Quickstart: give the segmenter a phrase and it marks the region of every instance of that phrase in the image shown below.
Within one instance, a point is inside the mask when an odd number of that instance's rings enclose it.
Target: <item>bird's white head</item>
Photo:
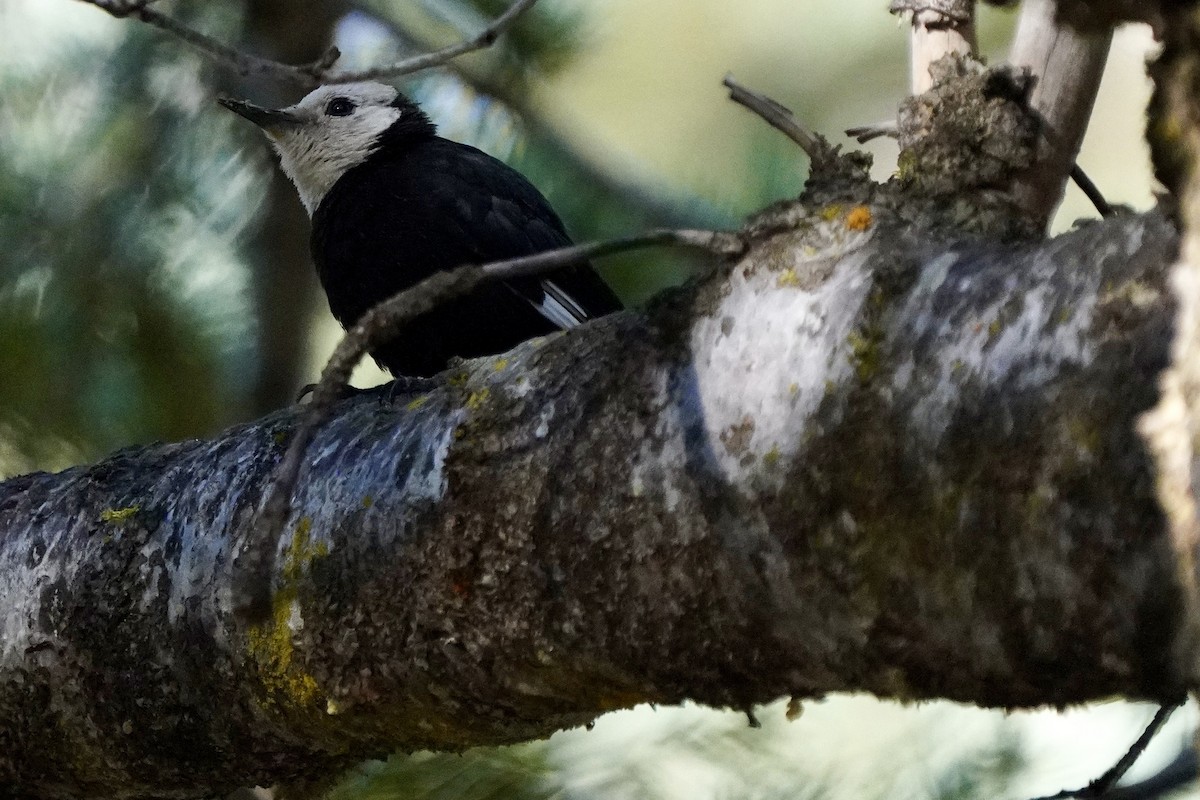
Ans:
[[[220,99],[221,104],[258,125],[264,132],[279,155],[282,169],[293,182],[309,214],[313,214],[322,199],[345,172],[362,163],[383,144],[384,134],[397,127],[398,122],[411,122],[411,131],[433,133],[433,128],[422,111],[393,87],[375,82],[322,85],[291,107],[280,109],[267,109],[240,100]]]

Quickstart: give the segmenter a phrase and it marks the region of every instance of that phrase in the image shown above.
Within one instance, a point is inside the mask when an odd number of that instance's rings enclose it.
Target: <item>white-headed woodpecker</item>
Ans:
[[[438,137],[433,123],[415,103],[391,87],[376,82],[320,86],[294,106],[276,110],[224,98],[220,103],[259,126],[267,135],[312,218],[311,251],[333,315],[347,328],[373,306],[438,271],[528,255],[572,244],[559,218],[539,191],[524,176],[478,149]],[[371,353],[379,364],[399,376],[429,376],[443,369],[451,357],[467,358],[502,352],[521,342],[620,309],[620,302],[588,264],[562,268],[543,277],[487,284],[416,319]]]

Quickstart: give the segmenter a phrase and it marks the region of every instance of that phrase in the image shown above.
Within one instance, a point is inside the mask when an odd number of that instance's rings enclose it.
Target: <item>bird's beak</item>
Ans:
[[[295,115],[285,110],[270,109],[261,107],[245,101],[226,97],[219,97],[218,102],[227,109],[245,118],[266,131],[274,132],[301,124],[302,120]]]

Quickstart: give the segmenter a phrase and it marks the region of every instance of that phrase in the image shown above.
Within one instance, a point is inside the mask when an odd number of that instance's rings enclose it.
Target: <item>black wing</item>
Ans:
[[[382,153],[344,175],[321,203],[314,217],[313,254],[334,315],[348,327],[371,307],[439,270],[523,256],[571,244],[560,221],[543,196],[521,174],[472,147],[434,138],[395,154]],[[555,271],[544,279],[531,278],[486,286],[467,297],[434,310],[412,324],[398,339],[375,352],[377,360],[395,373],[424,376],[440,370],[451,356],[469,357],[500,352],[524,340],[619,309],[619,300],[587,264]]]

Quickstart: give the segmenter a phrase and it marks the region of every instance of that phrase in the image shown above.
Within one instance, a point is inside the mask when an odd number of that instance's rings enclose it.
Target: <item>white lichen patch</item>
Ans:
[[[555,403],[551,401],[543,404],[539,410],[534,435],[538,438],[544,438],[549,434],[555,413]]]
[[[666,514],[674,514],[683,493],[673,482],[682,475],[677,465],[689,463],[685,440],[686,421],[683,410],[673,397],[670,373],[664,371],[658,374],[651,406],[661,409],[651,430],[647,431],[640,426],[634,430],[637,441],[641,442],[637,452],[631,460],[628,491],[631,498],[648,498],[662,502]]]
[[[39,630],[36,622],[42,602],[54,602],[52,586],[68,586],[71,578],[69,572],[71,561],[53,553],[54,540],[37,542],[32,535],[21,547],[14,541],[7,542],[6,547],[0,550],[0,608],[4,609],[0,626],[0,666],[20,665],[26,657],[26,649],[52,644],[58,632]],[[29,551],[36,548],[43,554],[35,559]],[[41,642],[36,637],[51,637]]]
[[[395,414],[404,416],[408,424],[395,424],[379,413],[377,398],[362,398],[363,413],[345,415],[317,433],[309,448],[310,456],[300,473],[292,507],[303,510],[303,516],[292,515],[276,545],[276,588],[281,584],[280,570],[295,560],[294,533],[304,527],[303,563],[291,567],[306,572],[312,560],[325,557],[339,547],[332,531],[344,528],[347,515],[398,514],[395,504],[381,510],[376,498],[401,498],[400,506],[438,501],[446,489],[445,464],[462,412],[446,412],[442,398],[432,395],[416,406],[402,398],[394,403]],[[248,470],[262,469],[252,463],[262,458],[261,443],[247,437],[225,455],[214,473],[207,448],[198,448],[175,469],[205,476],[205,493],[177,493],[178,474],[164,474],[148,494],[181,499],[166,503],[160,530],[173,531],[172,556],[165,555],[168,543],[156,535],[143,546],[140,554],[145,564],[166,563],[160,579],[148,581],[140,603],[144,611],[152,608],[165,585],[168,617],[173,624],[192,608],[231,610],[231,587],[238,568],[237,553],[229,550],[245,544],[231,532],[248,529],[242,516],[261,505],[261,497],[241,497],[250,487],[238,477]],[[301,618],[290,613],[286,621],[294,627],[301,624]],[[396,530],[396,526],[368,526],[370,530]],[[219,637],[221,625],[212,626]],[[359,499],[348,504],[346,498]]]
[[[1096,271],[1073,275],[1070,289],[1050,283],[1056,272],[1051,251],[1018,271],[1009,266],[1003,291],[992,293],[997,299],[983,308],[971,308],[969,302],[980,294],[975,280],[997,280],[997,276],[973,269],[971,277],[956,277],[954,266],[969,255],[945,254],[924,265],[917,283],[897,317],[907,325],[900,339],[937,343],[917,356],[912,355],[897,367],[893,384],[897,392],[910,392],[921,397],[911,412],[910,424],[931,442],[941,438],[963,398],[963,385],[985,390],[1006,386],[1019,391],[1040,386],[1060,374],[1064,365],[1088,363],[1094,356],[1089,330],[1092,326],[1100,279]]]
[[[389,436],[380,436],[378,431],[365,428],[351,439],[345,431],[330,430],[327,437],[319,434],[309,448],[317,454],[310,463],[314,474],[322,475],[322,481],[306,481],[307,470],[301,473],[298,485],[304,493],[311,492],[313,497],[307,501],[298,494],[296,505],[310,510],[314,543],[320,541],[327,529],[348,512],[342,505],[345,497],[400,497],[402,504],[422,504],[441,499],[446,489],[445,464],[454,440],[455,431],[468,415],[466,409],[446,410],[438,400],[430,400],[417,416],[409,415],[405,423],[392,425]],[[348,427],[353,427],[353,422],[342,421]],[[366,514],[377,506],[373,503]],[[323,464],[330,459],[334,464]]]
[[[871,237],[858,235],[849,239],[853,246],[841,244],[809,256],[798,246],[785,250],[789,261],[773,269],[737,267],[727,282],[727,293],[712,314],[697,321],[692,329],[696,413],[700,414],[712,460],[731,484],[748,488],[753,481],[779,482],[803,445],[810,420],[829,390],[853,377],[851,334],[860,321],[860,312],[872,285],[862,245]],[[781,281],[779,275],[796,276],[796,280]]]

